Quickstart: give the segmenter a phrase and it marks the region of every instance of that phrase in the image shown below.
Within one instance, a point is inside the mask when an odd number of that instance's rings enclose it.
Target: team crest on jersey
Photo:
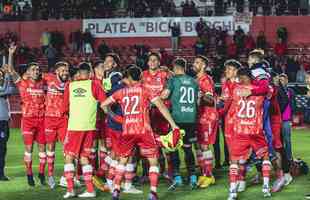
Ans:
[[[78,89],[74,89],[73,92],[74,92],[76,97],[83,97],[86,95],[84,95],[87,91],[85,89],[81,88],[76,88]]]

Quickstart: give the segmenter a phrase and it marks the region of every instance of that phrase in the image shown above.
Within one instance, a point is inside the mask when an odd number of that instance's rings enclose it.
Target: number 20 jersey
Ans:
[[[241,89],[253,89],[253,85],[239,85],[239,84],[234,88],[231,109],[234,109],[234,114],[233,119],[234,117],[233,130],[234,134],[243,134],[247,135],[258,134],[262,134],[263,132],[263,104],[265,97],[263,96],[250,96],[246,98],[247,97],[239,97],[238,92]]]

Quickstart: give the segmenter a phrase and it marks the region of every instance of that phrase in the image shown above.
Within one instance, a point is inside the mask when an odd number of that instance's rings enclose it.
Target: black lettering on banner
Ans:
[[[159,25],[159,31],[162,32],[168,32],[169,31],[168,28],[168,23],[166,22],[160,22]]]
[[[213,26],[215,28],[222,26],[224,24],[224,20],[222,25],[220,21],[214,21]]]
[[[100,26],[99,23],[96,23],[96,33],[99,33],[97,34],[101,33],[105,33],[105,32],[100,30]]]
[[[190,21],[186,21],[185,24],[185,32],[192,32],[193,30],[193,23]]]
[[[122,23],[120,23],[120,33],[127,33],[128,31],[126,24],[128,23],[124,22]]]
[[[119,24],[120,23],[111,23],[113,27],[113,33],[118,33],[118,29],[117,28]]]
[[[95,29],[96,27],[97,26],[98,26],[97,22],[96,25],[92,23],[88,23],[87,29],[85,29],[90,31]]]
[[[132,32],[136,33],[136,29],[134,23],[131,22],[128,29],[128,32]]]
[[[233,31],[232,30],[234,29],[233,25],[231,21],[228,21],[225,25],[225,21],[223,21],[223,30]]]
[[[146,22],[146,32],[153,32],[154,30],[154,24],[151,22]]]
[[[102,32],[107,33],[113,34],[112,33],[112,28],[110,24],[108,22],[105,26],[104,31]]]

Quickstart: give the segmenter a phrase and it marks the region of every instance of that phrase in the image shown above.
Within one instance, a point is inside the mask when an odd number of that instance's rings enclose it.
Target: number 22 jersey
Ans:
[[[263,96],[255,96],[243,97],[239,97],[238,93],[240,89],[252,89],[255,87],[251,85],[243,85],[239,84],[234,88],[233,95],[231,109],[235,110],[233,118],[234,121],[233,126],[233,130],[234,134],[243,134],[247,135],[258,134],[262,134],[263,132],[263,104],[265,97]]]
[[[122,89],[115,92],[110,98],[121,105],[122,110],[124,119],[123,126],[123,135],[147,134],[152,133],[149,116],[150,103],[159,97],[152,98],[150,92],[146,89],[139,83],[136,84]]]

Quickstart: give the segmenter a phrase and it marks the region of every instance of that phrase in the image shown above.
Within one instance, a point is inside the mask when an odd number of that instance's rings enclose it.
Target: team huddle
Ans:
[[[149,200],[158,200],[157,189],[159,177],[162,175],[171,180],[170,191],[184,184],[180,169],[180,160],[179,151],[183,150],[184,159],[186,166],[188,183],[191,188],[207,188],[216,182],[213,172],[213,154],[211,147],[215,144],[219,127],[219,121],[223,119],[225,140],[228,149],[230,163],[228,200],[237,199],[238,193],[246,191],[246,174],[249,163],[255,162],[258,173],[256,182],[262,180],[262,192],[264,197],[270,197],[272,192],[277,192],[290,183],[291,180],[282,143],[281,128],[282,118],[278,99],[278,79],[272,80],[262,51],[255,50],[249,54],[248,66],[244,66],[236,60],[229,60],[224,63],[225,73],[221,94],[216,93],[212,77],[205,72],[209,64],[207,57],[199,55],[195,57],[193,64],[194,77],[187,75],[188,62],[182,58],[174,59],[172,71],[160,65],[160,55],[151,51],[147,59],[148,70],[144,71],[134,65],[123,67],[119,66],[119,57],[115,54],[107,54],[104,60],[91,63],[82,62],[72,71],[66,61],[56,63],[54,72],[42,73],[38,63],[29,63],[25,73],[19,74],[14,70],[13,61],[16,45],[9,48],[9,70],[20,93],[22,112],[21,129],[25,147],[24,161],[29,186],[35,185],[32,169],[32,154],[34,142],[38,143],[39,155],[39,179],[41,184],[45,185],[45,173],[46,163],[48,168],[47,183],[52,189],[56,187],[54,176],[55,148],[57,141],[63,145],[64,172],[59,183],[67,188],[65,199],[77,196],[74,187],[80,184],[80,179],[85,183],[86,191],[77,197],[96,197],[95,185],[101,190],[111,192],[113,200],[119,200],[121,193],[143,193],[132,184],[137,172],[137,164],[141,160],[144,175],[148,177],[150,187]],[[272,168],[275,172],[277,178],[271,187],[270,181]],[[199,167],[197,171],[196,162]]]

